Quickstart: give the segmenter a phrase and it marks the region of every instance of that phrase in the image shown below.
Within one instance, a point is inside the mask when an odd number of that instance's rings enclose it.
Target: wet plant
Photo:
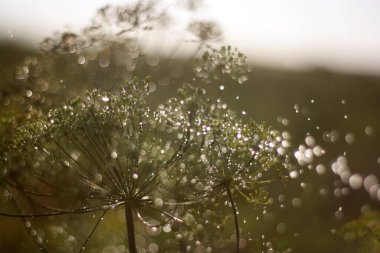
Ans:
[[[289,164],[286,156],[287,152],[281,144],[282,139],[278,132],[250,120],[240,118],[219,99],[209,106],[208,112],[203,118],[203,124],[197,135],[202,136],[200,148],[191,151],[191,158],[196,162],[190,166],[181,162],[179,178],[183,176],[180,174],[191,175],[191,188],[189,192],[196,191],[191,196],[192,201],[186,203],[203,203],[203,207],[196,211],[192,210],[188,213],[188,217],[196,217],[195,220],[202,220],[207,224],[213,219],[216,227],[220,227],[223,222],[218,216],[225,218],[225,214],[214,215],[219,211],[210,208],[210,204],[221,207],[223,203],[230,208],[235,229],[236,243],[236,252],[240,252],[245,240],[240,240],[241,229],[239,225],[238,210],[234,195],[240,201],[244,200],[256,207],[261,207],[271,203],[270,197],[263,188],[274,181],[285,179],[286,169]],[[177,109],[183,102],[187,100],[188,92],[182,90],[178,95],[179,99],[171,99]],[[186,118],[187,111],[182,114],[165,112],[174,123]],[[209,236],[213,239],[217,238],[216,233]],[[194,222],[195,228],[200,223]]]
[[[282,137],[271,128],[240,117],[219,98],[211,99],[200,84],[218,87],[224,81],[242,83],[247,80],[246,56],[229,46],[214,48],[208,43],[221,37],[221,30],[214,21],[192,21],[187,27],[192,39],[181,41],[166,58],[167,64],[185,42],[196,42],[192,56],[182,65],[191,64],[202,50],[206,50],[202,57],[195,60],[194,68],[186,78],[176,69],[162,68],[164,59],[144,53],[144,47],[139,38],[148,32],[168,23],[170,17],[153,2],[139,0],[135,5],[121,6],[106,6],[100,9],[92,23],[79,34],[65,32],[41,42],[41,55],[26,58],[15,72],[15,83],[10,83],[11,87],[24,87],[7,98],[17,111],[18,101],[25,105],[26,116],[9,122],[2,132],[10,135],[1,140],[7,148],[3,156],[1,181],[6,196],[0,215],[21,218],[43,252],[85,252],[103,218],[116,210],[123,210],[126,230],[125,239],[130,253],[136,252],[143,247],[136,242],[142,236],[136,232],[142,225],[145,229],[143,235],[148,239],[159,234],[161,230],[175,235],[176,243],[159,243],[160,251],[177,247],[181,251],[210,252],[215,248],[232,244],[221,227],[234,226],[234,248],[237,253],[244,247],[244,232],[239,224],[238,204],[244,199],[255,208],[272,203],[264,188],[277,179],[283,179],[288,165],[287,153],[281,143]],[[33,229],[32,219],[43,217],[86,216],[91,213],[97,219],[92,228],[85,232],[81,242],[60,229],[50,227],[53,236]],[[153,107],[153,93],[160,82],[168,77],[184,85],[172,99]],[[153,78],[139,79],[133,76],[146,76],[149,73]],[[155,243],[150,251],[156,253],[159,247]],[[14,125],[23,124],[14,135]],[[58,233],[63,241],[54,243]],[[58,107],[68,97],[69,101]]]
[[[102,7],[91,23],[78,33],[69,30],[55,34],[41,43],[40,51],[21,60],[18,67],[1,75],[0,108],[0,153],[6,152],[1,169],[0,212],[17,219],[1,217],[2,251],[33,251],[17,248],[22,244],[29,246],[34,240],[42,252],[127,252],[151,252],[297,252],[312,251],[319,252],[356,250],[336,236],[337,228],[357,214],[378,208],[379,191],[378,174],[364,167],[376,168],[380,162],[375,144],[353,147],[368,141],[377,144],[379,123],[371,108],[377,108],[376,87],[366,94],[364,86],[350,94],[350,84],[378,83],[378,79],[343,78],[344,87],[338,88],[339,76],[324,70],[305,74],[263,70],[258,67],[250,86],[232,85],[245,82],[249,73],[244,55],[231,47],[218,47],[209,42],[219,42],[223,30],[212,20],[190,19],[168,44],[156,41],[154,37],[171,37],[177,22],[171,23],[170,4],[161,7],[157,1],[138,1],[134,4]],[[377,215],[370,214],[345,225],[340,232],[346,240],[356,240],[361,243],[363,252],[378,251]],[[277,117],[281,135],[271,127],[248,120],[248,114],[276,125],[273,117]],[[299,165],[288,168],[290,180],[285,186],[275,183],[284,179],[292,156]],[[361,162],[351,158],[361,156],[363,149],[376,156]],[[30,239],[13,228],[21,219]],[[196,10],[197,1],[186,1],[190,11]],[[287,157],[290,141],[298,147]],[[369,202],[357,194],[369,196],[377,203]],[[175,89],[187,83],[174,95]],[[152,78],[142,81],[148,74]]]
[[[95,90],[87,92],[86,97],[73,99],[61,107],[50,111],[47,115],[31,122],[19,129],[4,161],[3,180],[18,208],[12,211],[3,211],[1,215],[25,218],[90,213],[101,210],[104,216],[108,211],[123,206],[125,214],[129,253],[137,252],[135,237],[135,221],[139,221],[154,232],[165,226],[179,226],[181,231],[201,223],[190,216],[196,209],[206,208],[212,213],[222,199],[227,199],[233,213],[237,241],[236,252],[240,252],[239,244],[240,234],[237,205],[233,195],[237,193],[256,206],[269,203],[260,185],[275,179],[286,166],[284,157],[279,154],[280,138],[276,132],[253,122],[241,120],[231,111],[226,109],[219,100],[215,103],[207,98],[203,89],[187,86],[179,90],[178,96],[153,109],[146,104],[150,96],[149,86],[150,82],[134,79],[117,90],[109,92]],[[82,252],[99,224],[98,222],[77,251]],[[269,172],[269,179],[264,179],[264,172]],[[40,244],[48,246],[41,237]]]
[[[56,33],[44,39],[40,44],[38,52],[27,56],[13,69],[7,70],[7,74],[0,77],[4,86],[1,99],[8,101],[7,104],[25,104],[27,114],[33,114],[35,110],[49,110],[56,102],[62,102],[74,95],[81,94],[87,89],[117,87],[126,80],[130,80],[135,76],[151,76],[157,84],[167,85],[175,79],[179,80],[183,73],[183,68],[189,68],[193,61],[188,60],[180,65],[178,59],[173,62],[174,55],[181,51],[184,44],[190,44],[190,53],[194,58],[207,47],[215,38],[220,36],[221,30],[215,21],[191,20],[178,29],[183,33],[175,37],[176,42],[172,46],[167,48],[170,53],[158,52],[152,52],[149,48],[157,38],[169,33],[176,34],[172,30],[177,28],[173,21],[173,12],[183,11],[190,14],[192,10],[182,8],[173,4],[166,4],[159,1],[140,0],[120,5],[106,5],[99,9],[87,26],[77,33],[70,30]]]
[[[346,241],[359,241],[360,245],[359,252],[378,252],[380,248],[380,219],[378,211],[369,211],[357,219],[352,220],[348,222],[341,227],[338,232]]]
[[[0,78],[2,88],[0,92],[0,109],[4,118],[9,110],[13,112],[19,116],[13,117],[13,126],[22,125],[24,121],[43,113],[72,97],[78,95],[83,95],[86,89],[100,88],[107,89],[119,87],[125,80],[130,80],[135,76],[144,77],[148,75],[152,77],[152,89],[159,85],[166,86],[171,83],[180,84],[190,80],[182,77],[192,70],[193,58],[205,50],[216,37],[200,35],[206,30],[216,30],[217,25],[215,21],[204,22],[196,19],[186,22],[182,28],[184,32],[178,36],[177,40],[172,47],[168,47],[169,53],[165,53],[149,50],[153,43],[146,43],[166,33],[176,34],[170,30],[175,29],[172,16],[173,12],[184,11],[184,13],[192,13],[200,3],[196,1],[185,1],[183,6],[172,4],[165,4],[160,1],[138,0],[133,2],[120,5],[106,5],[99,9],[87,26],[77,33],[70,30],[56,33],[44,39],[40,44],[39,51],[29,54],[22,59],[17,66],[7,66]],[[184,44],[194,44],[193,48],[186,60],[174,59],[175,55],[182,50]],[[11,134],[0,137],[8,138]],[[218,36],[222,33],[219,27]],[[194,26],[187,23],[198,24]],[[7,132],[12,132],[10,127]]]

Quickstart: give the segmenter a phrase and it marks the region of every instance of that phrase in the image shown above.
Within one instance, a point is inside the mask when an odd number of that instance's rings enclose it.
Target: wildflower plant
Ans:
[[[174,37],[176,43],[166,53],[163,49],[160,54],[152,53],[151,48],[156,46],[150,42],[168,33],[175,35],[173,17],[179,11],[192,12],[191,8],[184,10],[175,4],[165,4],[164,1],[138,0],[130,3],[119,5],[106,5],[98,10],[89,24],[78,32],[69,31],[58,32],[44,39],[40,44],[39,51],[24,58],[15,69],[7,70],[7,76],[0,76],[3,86],[1,99],[10,100],[6,103],[18,106],[23,103],[29,118],[40,110],[45,112],[53,107],[58,102],[62,102],[75,95],[82,95],[86,89],[101,88],[106,89],[117,87],[126,80],[130,80],[135,76],[143,77],[148,75],[152,77],[156,85],[160,84],[167,85],[173,82],[178,83],[183,74],[183,68],[189,68],[192,60],[179,64],[178,58],[173,61],[174,56],[185,47],[191,49],[192,59],[196,57],[206,49],[216,37],[220,36],[222,31],[215,21],[189,20],[179,29],[182,33],[178,37]]]
[[[239,222],[237,204],[235,200],[236,195],[239,200],[244,199],[255,207],[270,204],[269,195],[263,190],[262,186],[270,183],[276,179],[284,179],[284,170],[287,166],[286,158],[278,154],[281,150],[281,138],[277,132],[255,122],[251,120],[245,120],[237,117],[236,113],[223,107],[222,101],[217,99],[216,103],[210,103],[206,114],[202,121],[202,127],[197,134],[200,138],[201,146],[196,150],[192,150],[192,159],[196,161],[189,166],[183,162],[179,172],[188,175],[193,175],[190,181],[195,194],[191,197],[194,203],[203,203],[201,211],[190,210],[190,218],[198,212],[202,216],[195,219],[203,222],[192,222],[195,227],[210,223],[210,217],[205,218],[204,213],[209,214],[219,212],[209,207],[210,202],[214,206],[221,206],[224,201],[231,209],[235,228],[236,244],[236,252],[240,252],[242,245]],[[215,227],[219,227],[223,220],[214,220]],[[177,107],[183,102],[187,95],[178,99]],[[215,240],[217,234],[213,230],[210,240]]]
[[[15,175],[8,179],[8,183],[25,193],[29,197],[38,195],[39,199],[33,199],[41,209],[42,215],[54,215],[68,213],[83,213],[101,209],[107,210],[125,204],[128,224],[130,231],[130,245],[134,246],[133,222],[130,223],[133,209],[139,218],[143,219],[137,209],[141,206],[147,207],[151,210],[159,212],[175,220],[179,220],[170,214],[158,208],[162,206],[159,196],[167,194],[171,191],[164,188],[169,184],[161,184],[157,187],[152,188],[161,170],[173,165],[181,156],[187,146],[185,137],[176,148],[176,143],[164,142],[158,134],[159,130],[154,113],[145,107],[145,97],[148,93],[147,83],[140,84],[136,81],[132,81],[116,96],[109,93],[94,91],[90,92],[84,100],[78,99],[70,102],[59,109],[51,111],[46,120],[41,120],[20,129],[12,149],[12,154],[18,157],[39,157],[38,161],[25,163],[33,167],[24,172],[22,168],[17,169],[21,171],[8,171],[7,175]],[[148,194],[153,190],[155,198],[151,199]],[[22,215],[37,217],[37,213]],[[44,197],[54,201],[44,202]],[[130,252],[136,252],[136,249],[130,248]],[[23,154],[15,154],[19,150]],[[63,186],[66,190],[62,195]],[[72,176],[75,180],[67,179]]]
[[[250,71],[249,67],[247,65],[247,57],[236,49],[234,49],[230,46],[223,46],[219,49],[212,48],[206,51],[200,59],[196,59],[194,68],[195,76],[201,81],[206,83],[210,83],[218,81],[224,78],[228,77],[229,81],[238,82],[240,85],[248,80],[248,76],[247,76]]]
[[[29,59],[17,79],[31,84],[25,96],[33,98],[30,109],[47,101],[41,94],[55,88],[57,83],[67,84],[65,97],[72,93],[71,98],[59,107],[50,105],[32,116],[6,142],[11,142],[0,160],[2,173],[0,181],[6,192],[8,202],[1,206],[0,215],[22,218],[28,230],[34,227],[30,219],[42,217],[54,218],[64,216],[72,217],[92,215],[98,219],[84,234],[81,242],[70,236],[68,230],[74,233],[75,228],[68,226],[58,228],[50,226],[46,231],[52,231],[53,235],[32,229],[31,233],[43,252],[85,252],[105,216],[121,210],[125,221],[125,244],[130,253],[141,252],[146,245],[140,241],[149,241],[163,230],[169,241],[149,245],[149,252],[168,251],[178,248],[182,252],[207,252],[230,244],[228,227],[233,227],[235,251],[239,253],[245,244],[244,232],[239,224],[239,203],[245,200],[256,208],[272,202],[264,187],[277,179],[283,179],[288,167],[287,150],[281,145],[282,137],[269,127],[257,123],[249,119],[240,117],[226,106],[221,99],[208,97],[204,88],[211,89],[227,79],[232,83],[246,82],[249,69],[246,65],[246,56],[229,46],[214,49],[206,42],[221,36],[221,31],[214,22],[193,22],[188,28],[198,39],[199,44],[194,56],[205,46],[209,49],[194,63],[193,76],[179,83],[186,83],[177,92],[176,96],[155,107],[152,102],[157,80],[130,76],[146,76],[138,71],[137,64],[146,56],[140,54],[139,45],[132,34],[136,29],[151,30],[156,22],[161,24],[168,19],[162,11],[156,11],[154,2],[140,2],[133,6],[126,8],[108,6],[100,9],[92,25],[81,36],[71,33],[63,33],[58,40],[48,39],[43,42],[42,49],[45,54],[43,62],[33,58]],[[75,64],[83,65],[83,70],[68,68],[68,72],[76,74],[62,78],[50,66],[61,66],[61,60],[71,62],[74,55]],[[85,83],[94,83],[97,88],[78,93],[72,86],[81,81]],[[117,35],[120,40],[111,40],[106,26],[118,25]],[[120,61],[120,51],[126,53],[126,60]]]
[[[188,227],[199,223],[192,218],[192,213],[201,206],[211,211],[221,201],[227,201],[231,207],[234,218],[237,242],[236,251],[239,252],[239,241],[240,235],[237,206],[233,195],[239,194],[255,205],[269,203],[259,185],[266,182],[262,177],[265,172],[284,168],[284,161],[277,151],[280,146],[280,138],[275,132],[253,122],[238,119],[233,112],[207,98],[203,89],[187,86],[179,90],[178,96],[161,105],[155,110],[146,105],[150,94],[148,81],[133,79],[117,91],[108,92],[97,90],[89,91],[84,98],[73,99],[61,107],[50,111],[47,115],[19,129],[4,161],[3,180],[12,192],[18,192],[13,197],[22,212],[3,212],[2,215],[27,218],[68,214],[79,214],[103,211],[102,217],[109,211],[120,206],[124,207],[128,239],[129,253],[137,252],[134,224],[136,220],[154,230],[160,227],[184,223]],[[83,252],[92,233],[77,250]]]

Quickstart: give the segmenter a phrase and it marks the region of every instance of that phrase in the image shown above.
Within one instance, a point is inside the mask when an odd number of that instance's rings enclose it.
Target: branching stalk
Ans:
[[[240,235],[238,219],[238,215],[236,205],[234,199],[232,195],[231,189],[229,185],[226,186],[227,195],[232,206],[232,208],[234,219],[235,228],[236,238],[236,253],[240,253],[239,242],[240,244]]]

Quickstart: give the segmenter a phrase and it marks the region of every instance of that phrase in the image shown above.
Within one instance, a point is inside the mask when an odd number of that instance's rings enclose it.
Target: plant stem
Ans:
[[[132,209],[128,202],[125,205],[125,215],[127,228],[128,242],[129,253],[137,253],[135,237],[135,232],[133,214]]]
[[[97,222],[96,221],[95,225],[86,239],[80,248],[78,252],[78,253],[82,253],[86,246],[89,241],[95,232],[100,223],[103,219],[103,218],[106,214],[108,210],[109,209],[105,210],[99,218]]]
[[[238,219],[238,215],[236,205],[232,195],[232,193],[230,188],[227,184],[226,188],[227,194],[230,202],[231,202],[233,214],[234,216],[235,229],[236,237],[236,253],[239,253],[240,251],[239,245],[240,241],[240,235]]]

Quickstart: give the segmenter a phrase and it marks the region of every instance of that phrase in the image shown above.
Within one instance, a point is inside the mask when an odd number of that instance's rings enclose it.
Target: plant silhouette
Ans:
[[[257,204],[267,204],[266,196],[254,191],[262,189],[257,185],[266,182],[261,179],[263,172],[277,168],[284,168],[285,163],[276,150],[280,147],[279,138],[275,132],[253,122],[245,122],[237,118],[234,113],[208,100],[203,89],[187,86],[179,90],[178,98],[174,98],[154,110],[147,106],[146,101],[149,97],[149,82],[134,79],[117,91],[109,92],[95,90],[88,92],[84,98],[77,98],[56,109],[50,111],[48,115],[19,129],[5,162],[4,180],[12,192],[19,193],[14,196],[22,213],[5,212],[1,215],[20,217],[33,217],[88,213],[104,209],[103,216],[109,210],[122,206],[125,212],[129,252],[137,252],[135,238],[134,223],[136,219],[154,230],[158,227],[173,223],[183,223],[189,216],[179,217],[175,207],[181,206],[190,209],[197,205],[207,206],[211,211],[222,194],[226,193],[233,212],[236,229],[237,245],[236,251],[239,252],[239,231],[237,207],[232,194],[238,192],[250,202]],[[84,249],[90,237],[80,246],[79,253]]]
[[[76,216],[92,214],[98,218],[81,243],[52,243],[53,239],[43,233],[31,232],[43,252],[84,252],[104,217],[114,210],[123,210],[126,230],[126,245],[130,253],[139,252],[136,232],[141,225],[145,228],[147,237],[157,236],[161,230],[174,233],[178,243],[168,245],[172,249],[177,246],[181,251],[210,252],[227,236],[218,227],[234,224],[235,251],[239,253],[243,246],[238,207],[240,201],[245,199],[255,207],[268,204],[270,200],[262,186],[282,177],[288,166],[287,151],[281,145],[281,136],[271,128],[240,117],[219,98],[208,97],[202,85],[216,86],[227,80],[232,83],[244,83],[247,79],[246,56],[229,46],[214,49],[208,42],[220,38],[222,31],[214,21],[192,21],[187,28],[197,46],[186,64],[195,62],[191,77],[177,80],[184,86],[178,90],[176,96],[157,106],[152,106],[153,94],[159,79],[173,75],[165,69],[159,75],[154,70],[160,62],[142,53],[143,46],[136,35],[136,31],[149,31],[167,23],[171,19],[153,2],[138,1],[135,5],[124,7],[106,6],[100,9],[92,23],[80,35],[66,31],[55,38],[48,38],[41,43],[41,56],[27,58],[16,70],[15,78],[25,86],[27,117],[20,120],[21,127],[13,134],[13,126],[1,131],[12,133],[1,142],[10,146],[3,151],[1,184],[5,187],[8,203],[2,206],[0,215],[22,218],[27,228],[33,227],[30,219],[41,217]],[[182,41],[169,53],[168,63],[181,46]],[[140,79],[132,76],[145,76],[152,73],[153,78]],[[166,247],[160,244],[149,251],[153,252]],[[207,49],[201,58],[196,58],[202,49]],[[56,106],[69,97],[70,99],[61,106]],[[66,242],[75,240],[66,236]],[[121,62],[120,55],[126,56]],[[222,208],[224,202],[228,209]]]

